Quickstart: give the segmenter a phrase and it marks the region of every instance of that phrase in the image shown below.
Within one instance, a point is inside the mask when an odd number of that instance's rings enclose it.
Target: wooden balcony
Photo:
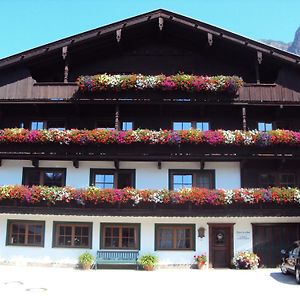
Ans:
[[[32,102],[36,103],[41,102],[59,102],[82,101],[90,100],[101,101],[120,101],[124,102],[133,100],[140,101],[149,101],[176,102],[180,101],[191,102],[217,102],[226,103],[231,102],[238,103],[261,104],[261,102],[272,104],[276,104],[280,103],[287,104],[296,104],[300,103],[300,93],[276,84],[247,84],[239,90],[238,94],[234,95],[218,93],[199,93],[159,92],[131,92],[111,93],[106,92],[100,93],[82,93],[78,92],[78,86],[74,83],[35,83],[32,78],[27,78],[20,81],[0,87],[0,102]]]

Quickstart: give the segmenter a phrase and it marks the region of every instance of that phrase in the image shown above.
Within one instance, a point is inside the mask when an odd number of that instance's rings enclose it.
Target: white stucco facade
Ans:
[[[218,218],[212,217],[208,218],[198,217],[193,218],[165,217],[93,217],[83,216],[79,217],[69,216],[48,216],[26,215],[9,215],[2,214],[0,217],[0,226],[1,230],[0,241],[0,263],[27,264],[27,263],[48,264],[76,264],[78,261],[78,256],[87,249],[61,248],[55,248],[52,243],[53,229],[53,221],[68,222],[92,222],[92,248],[87,250],[94,254],[100,249],[100,223],[137,223],[141,225],[140,242],[140,254],[147,253],[155,253],[159,258],[159,263],[161,266],[168,265],[183,265],[190,266],[193,262],[193,257],[195,254],[206,253],[209,258],[209,223],[217,223],[221,224],[234,223],[233,228],[233,253],[244,250],[252,250],[252,223],[300,223],[300,217],[280,217],[236,218]],[[155,224],[194,224],[196,229],[195,232],[195,251],[155,251]],[[45,236],[44,247],[16,246],[12,246],[6,245],[7,220],[32,220],[45,221]],[[205,227],[205,237],[201,238],[197,237],[197,228]],[[240,233],[244,234],[243,238]]]
[[[169,185],[169,169],[200,170],[200,162],[162,162],[162,166],[160,170],[157,166],[157,162],[120,162],[120,169],[135,169],[136,175],[136,189],[168,189]],[[71,161],[40,161],[38,165],[42,168],[66,168],[66,185],[69,186],[80,188],[89,186],[90,180],[90,168],[116,169],[112,161],[79,161],[79,168],[74,168],[74,167]],[[216,188],[232,189],[233,188],[241,188],[240,179],[240,162],[208,162],[204,164],[206,170],[215,170]],[[31,161],[25,160],[3,160],[0,170],[0,185],[17,184],[21,184],[22,182],[23,167],[32,167]]]

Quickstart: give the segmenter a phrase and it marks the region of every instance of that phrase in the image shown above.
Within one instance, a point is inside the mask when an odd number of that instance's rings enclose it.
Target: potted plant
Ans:
[[[237,253],[232,260],[233,265],[238,269],[257,269],[259,265],[259,261],[260,259],[255,253],[248,251],[241,251]]]
[[[152,254],[146,254],[141,256],[140,256],[138,260],[138,263],[143,266],[144,270],[148,271],[152,271],[158,262],[158,257]]]
[[[94,257],[91,253],[87,252],[82,253],[79,257],[79,264],[81,265],[82,269],[86,270],[90,269],[94,261]]]
[[[207,261],[207,257],[205,253],[203,253],[199,255],[194,255],[194,259],[197,265],[198,269],[203,269]]]

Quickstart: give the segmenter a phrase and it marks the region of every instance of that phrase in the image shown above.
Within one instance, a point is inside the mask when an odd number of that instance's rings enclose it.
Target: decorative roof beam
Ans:
[[[162,31],[164,24],[164,19],[161,17],[158,18],[159,23],[159,27],[160,31]]]
[[[157,164],[157,168],[160,170],[162,168],[162,164],[161,161],[158,161]]]
[[[205,166],[205,162],[206,161],[202,160],[200,162],[200,170],[204,170]]]
[[[73,160],[73,167],[75,168],[79,168],[79,161],[77,160]]]
[[[207,33],[208,42],[209,46],[212,46],[213,44],[213,35],[211,33]]]
[[[257,52],[257,60],[260,65],[262,62],[262,52],[258,51]]]
[[[36,168],[40,167],[39,166],[39,160],[37,159],[33,159],[32,162],[32,166]]]
[[[121,40],[122,29],[117,29],[116,32],[116,39],[119,44]]]

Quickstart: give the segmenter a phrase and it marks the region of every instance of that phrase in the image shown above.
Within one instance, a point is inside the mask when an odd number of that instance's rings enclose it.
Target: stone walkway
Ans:
[[[3,300],[6,295],[10,299],[55,299],[59,300],[63,297],[70,299],[83,299],[88,296],[97,299],[114,299],[118,300],[131,299],[163,299],[167,300],[176,299],[199,299],[204,296],[210,299],[228,299],[232,300],[239,299],[283,299],[300,294],[300,285],[296,284],[294,276],[283,276],[278,269],[261,269],[252,271],[244,270],[203,270],[181,269],[162,269],[151,272],[128,270],[94,270],[84,271],[67,268],[49,268],[0,266],[0,295]]]

